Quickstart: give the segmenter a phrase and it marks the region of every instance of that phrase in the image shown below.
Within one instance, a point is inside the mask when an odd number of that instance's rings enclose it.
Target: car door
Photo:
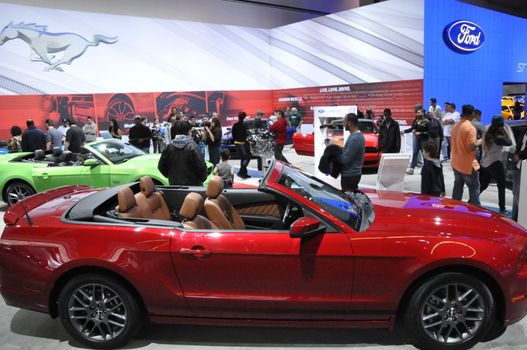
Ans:
[[[343,319],[348,311],[352,290],[353,268],[352,250],[346,234],[339,232],[327,232],[307,239],[291,238],[288,230],[247,230],[243,231],[209,230],[182,230],[175,233],[171,242],[171,251],[172,259],[186,299],[195,316],[205,317],[276,319]]]
[[[37,191],[41,191],[52,188],[68,185],[86,185],[98,187],[106,187],[110,186],[109,176],[110,170],[109,165],[101,163],[95,166],[85,166],[80,163],[76,165],[61,166],[43,167],[34,167],[32,170],[32,174]]]

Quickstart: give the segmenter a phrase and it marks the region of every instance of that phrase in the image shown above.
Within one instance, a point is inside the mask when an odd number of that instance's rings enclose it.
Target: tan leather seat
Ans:
[[[118,205],[115,210],[123,217],[130,217],[143,218],[143,212],[137,204],[136,199],[132,190],[129,187],[121,189],[118,193]]]
[[[206,192],[207,198],[204,203],[205,212],[210,221],[221,229],[234,229],[241,230],[245,229],[245,225],[240,215],[239,214],[226,197],[221,194],[223,189],[223,181],[221,177],[217,176],[213,176],[209,181]]]
[[[213,224],[206,218],[200,215],[198,215],[201,211],[203,207],[203,199],[201,195],[194,192],[190,192],[185,198],[181,208],[179,214],[183,219],[183,227],[190,229],[217,229],[218,227]]]
[[[156,191],[154,183],[150,176],[145,176],[140,179],[140,187],[141,191],[135,195],[138,205],[142,210],[144,207],[144,218],[153,219],[168,220],[172,220],[172,216],[165,200],[162,193]]]

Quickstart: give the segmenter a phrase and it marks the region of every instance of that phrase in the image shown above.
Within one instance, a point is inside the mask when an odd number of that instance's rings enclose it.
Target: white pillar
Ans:
[[[521,187],[519,192],[518,215],[518,223],[527,228],[527,160],[523,160],[521,168]]]

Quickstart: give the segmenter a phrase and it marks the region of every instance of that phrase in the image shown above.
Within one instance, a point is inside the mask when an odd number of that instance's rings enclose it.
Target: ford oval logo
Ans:
[[[475,23],[465,20],[458,20],[447,25],[443,31],[443,38],[448,47],[452,49],[453,51],[464,54],[471,53],[479,49],[483,46],[485,39],[484,31],[480,26]]]

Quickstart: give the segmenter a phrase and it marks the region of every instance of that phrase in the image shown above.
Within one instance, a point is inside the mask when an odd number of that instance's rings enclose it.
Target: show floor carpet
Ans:
[[[216,349],[270,349],[275,350],[291,348],[302,349],[348,349],[388,350],[415,349],[408,344],[404,334],[378,330],[315,329],[259,328],[147,325],[135,340],[128,345],[125,349]],[[83,347],[70,341],[59,320],[53,320],[47,315],[8,306],[0,297],[0,350],[10,350],[21,349],[34,350],[77,349]],[[504,335],[492,342],[479,344],[473,349],[513,350],[527,350],[527,319],[510,327]],[[311,173],[314,169],[313,158],[298,156],[288,147],[284,153],[293,164]],[[494,185],[481,195],[482,203],[496,209],[497,192]],[[419,192],[420,180],[419,171],[416,175],[406,176],[405,187],[407,191]],[[447,194],[451,194],[453,178],[451,169],[445,165],[445,178],[447,185]],[[375,186],[376,173],[370,173],[363,176],[361,185]],[[3,230],[3,214],[6,209],[5,205],[0,205],[0,230]],[[507,205],[510,210],[511,193],[507,190]],[[246,182],[258,184],[257,178],[250,178]],[[240,162],[234,159],[232,162],[236,167]],[[256,167],[256,162],[252,160],[250,166]],[[251,170],[251,174],[257,175],[257,170]]]

